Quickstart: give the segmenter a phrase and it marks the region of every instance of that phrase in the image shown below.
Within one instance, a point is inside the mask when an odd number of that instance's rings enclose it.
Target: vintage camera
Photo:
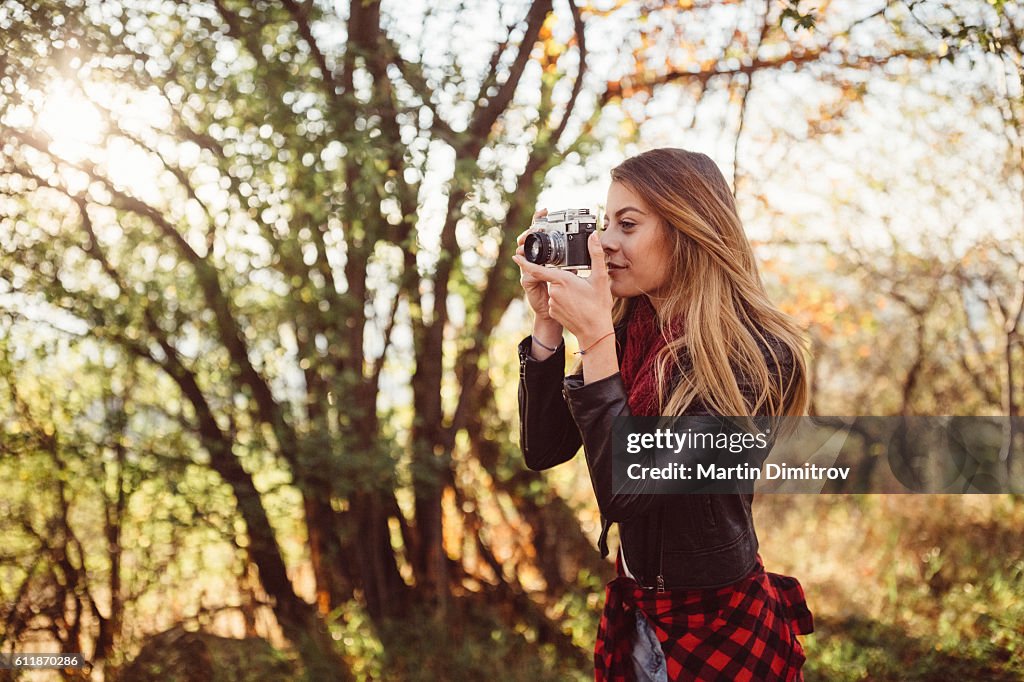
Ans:
[[[545,216],[536,219],[532,227],[540,227],[539,231],[527,235],[524,245],[525,259],[533,264],[547,265],[569,270],[591,269],[591,261],[587,243],[589,235],[597,230],[596,216],[591,214],[589,209],[567,209],[551,212]]]

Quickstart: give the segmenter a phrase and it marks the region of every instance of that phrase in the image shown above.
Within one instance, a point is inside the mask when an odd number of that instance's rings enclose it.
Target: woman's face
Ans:
[[[613,296],[624,298],[647,294],[656,298],[669,283],[671,270],[672,244],[666,228],[644,201],[627,186],[618,182],[612,182],[608,192],[603,230],[600,234],[600,239],[606,258]]]

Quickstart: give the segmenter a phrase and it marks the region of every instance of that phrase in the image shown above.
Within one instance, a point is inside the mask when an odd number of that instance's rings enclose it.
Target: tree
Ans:
[[[249,536],[248,550],[287,637],[304,649],[310,670],[318,677],[337,666],[318,620],[358,591],[374,617],[398,614],[409,601],[388,522],[400,520],[405,554],[421,599],[443,601],[448,581],[441,536],[441,492],[450,474],[449,450],[466,419],[486,338],[515,289],[507,268],[496,269],[477,305],[474,344],[461,357],[457,374],[468,387],[447,425],[442,424],[443,332],[449,325],[449,289],[461,279],[455,232],[471,194],[509,170],[479,157],[512,137],[499,132],[552,8],[536,1],[496,47],[486,75],[468,84],[457,63],[433,72],[406,57],[385,31],[378,3],[353,3],[348,18],[333,17],[311,3],[214,4],[89,4],[77,11],[54,5],[9,6],[2,23],[19,29],[2,62],[5,93],[5,171],[15,215],[26,215],[30,195],[44,196],[52,222],[7,224],[14,234],[3,275],[10,285],[88,321],[92,335],[158,368],[174,381],[186,404],[171,414],[196,435],[216,472],[231,486]],[[57,81],[100,113],[106,128],[100,150],[121,143],[148,160],[141,167],[163,186],[160,195],[118,178],[114,154],[59,155],[39,130],[11,124],[47,83]],[[288,471],[301,494],[320,615],[297,596],[251,471],[243,463],[239,434],[266,429],[265,452]],[[552,101],[558,56],[550,54],[527,161],[502,197],[511,223],[522,223],[565,131],[583,81],[580,68],[568,101]],[[398,443],[382,439],[377,399],[386,357],[398,319],[413,329],[415,372],[412,380],[414,416],[406,457]],[[420,210],[422,183],[437,142],[454,152],[437,254],[422,251],[418,234],[429,220]],[[475,112],[455,129],[445,117],[447,93],[466,89]],[[396,472],[404,466],[410,471],[415,511],[407,521],[395,500]],[[41,278],[37,265],[70,260],[85,269]],[[348,33],[345,50],[324,51],[324,30]],[[40,242],[36,225],[53,226],[74,222]],[[130,106],[149,107],[150,120],[131,121]],[[510,239],[500,231],[492,235],[507,255]],[[380,338],[375,355],[364,347]]]
[[[40,344],[27,353],[16,348],[21,335],[16,331],[0,345],[0,391],[4,406],[0,419],[4,436],[0,443],[0,468],[4,480],[18,483],[6,493],[2,508],[7,546],[0,560],[8,579],[1,585],[0,640],[6,648],[23,651],[26,643],[42,644],[65,653],[86,653],[90,664],[111,674],[141,634],[138,622],[157,624],[160,618],[144,614],[146,601],[159,598],[169,582],[186,594],[188,584],[177,577],[184,562],[201,567],[220,541],[232,553],[231,536],[216,521],[219,508],[230,507],[230,494],[218,479],[186,453],[194,448],[187,433],[165,418],[159,393],[146,384],[155,378],[137,362],[108,349],[98,354],[89,339],[59,340]],[[172,606],[162,618],[174,616]]]
[[[423,8],[411,36],[407,17],[389,14],[379,2],[354,1],[340,14],[318,2],[7,2],[0,25],[11,37],[0,60],[4,248],[0,276],[16,306],[65,311],[94,341],[120,350],[172,382],[175,398],[164,410],[202,449],[212,470],[230,487],[247,536],[245,548],[286,636],[298,647],[313,678],[336,677],[342,668],[323,626],[330,613],[355,596],[378,622],[425,603],[443,619],[451,591],[467,570],[445,552],[445,491],[472,503],[469,487],[457,481],[459,435],[493,491],[509,498],[526,521],[572,514],[527,491],[538,477],[510,470],[507,425],[495,419],[496,387],[489,371],[496,327],[519,290],[511,256],[518,227],[527,224],[547,172],[565,159],[583,160],[595,148],[603,110],[616,107],[638,120],[651,93],[676,86],[697,107],[708,92],[740,92],[738,137],[754,75],[815,67],[833,81],[914,51],[867,49],[848,40],[852,32],[876,16],[835,15],[835,27],[813,33],[792,23],[808,16],[774,3],[657,3],[608,11],[568,4],[556,12],[550,0],[478,8],[482,21],[465,22],[457,10]],[[256,474],[267,469],[284,470],[299,493],[309,563],[315,576],[315,606],[298,593]],[[480,519],[464,503],[456,511],[484,560],[480,571],[536,625],[546,620],[483,538]],[[613,71],[591,74],[587,27],[600,21],[619,31],[635,18],[626,59],[615,44],[603,53],[617,62]],[[568,580],[547,560],[540,562],[553,596],[564,592]],[[577,547],[586,547],[580,528],[565,524]],[[729,22],[714,18],[721,6],[736,6]],[[555,627],[544,638],[571,647]],[[481,59],[479,34],[495,38]]]

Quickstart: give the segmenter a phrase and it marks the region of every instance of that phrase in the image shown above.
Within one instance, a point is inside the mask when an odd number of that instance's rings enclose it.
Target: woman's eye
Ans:
[[[619,228],[625,230],[629,230],[635,227],[636,223],[629,221],[619,221],[618,224]],[[609,223],[605,223],[597,229],[603,232],[610,229],[611,225]]]

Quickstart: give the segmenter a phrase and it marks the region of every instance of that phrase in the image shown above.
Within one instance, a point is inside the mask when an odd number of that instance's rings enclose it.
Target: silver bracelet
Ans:
[[[564,344],[564,340],[558,345],[560,346],[552,347],[548,346],[539,341],[534,335],[531,335],[532,342],[536,344],[542,348],[551,352],[555,352],[560,347]]]

